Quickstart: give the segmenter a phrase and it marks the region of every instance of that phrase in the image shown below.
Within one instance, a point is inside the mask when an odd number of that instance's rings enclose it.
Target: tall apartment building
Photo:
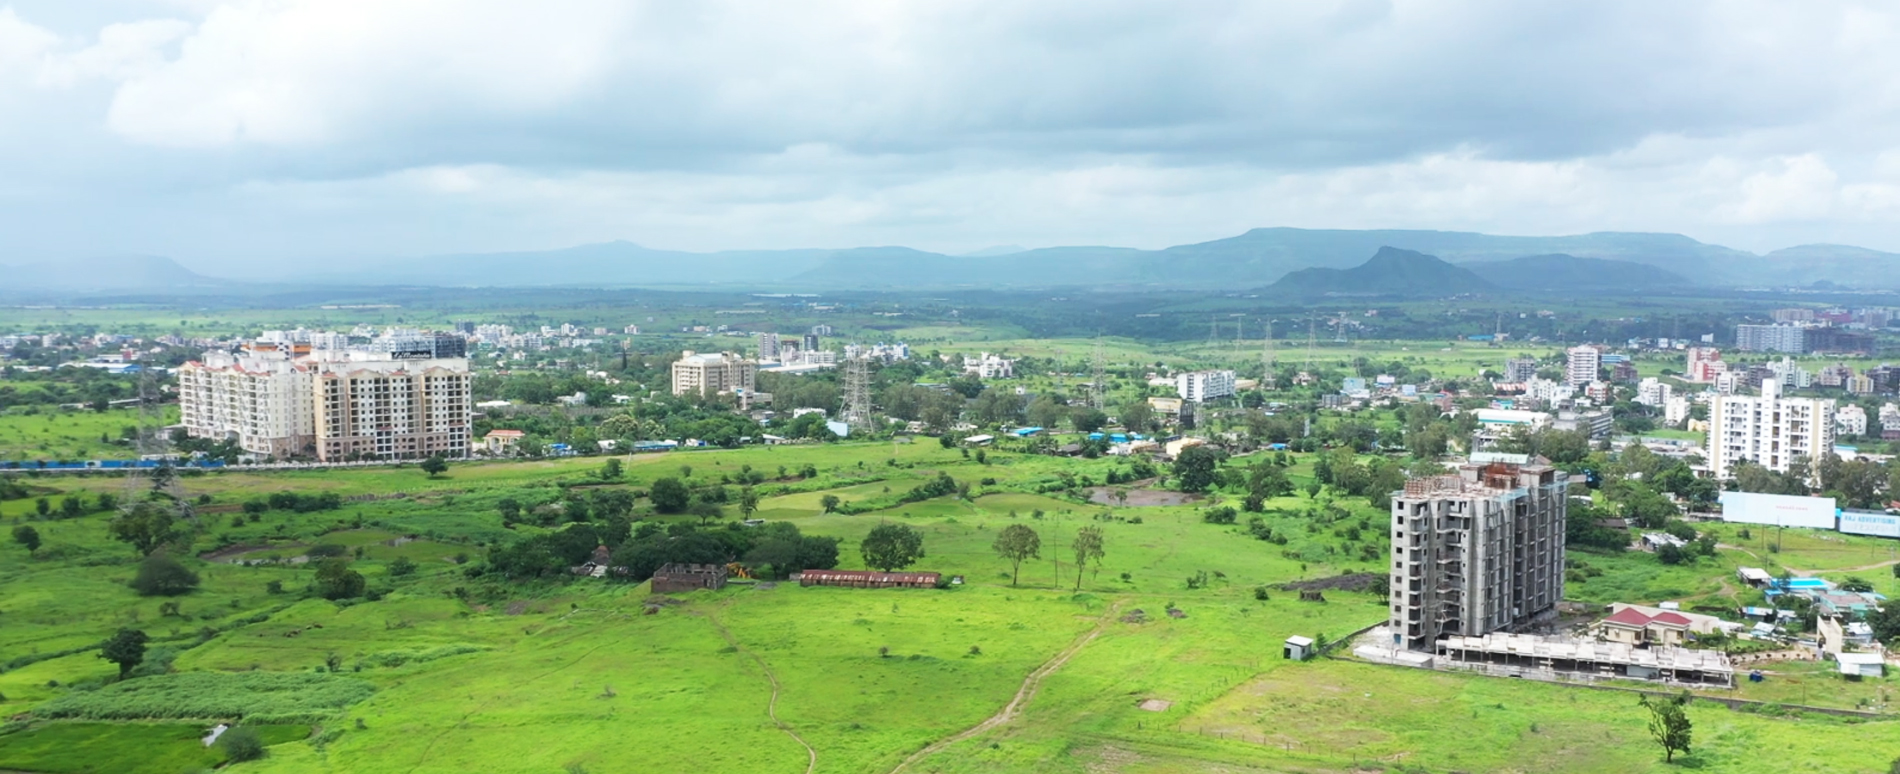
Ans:
[[[470,374],[465,358],[338,359],[313,361],[315,440],[317,457],[324,462],[354,459],[421,459],[436,455],[455,458],[466,456],[470,447],[471,419]]]
[[[779,362],[781,355],[780,339],[777,333],[765,332],[757,333],[758,358],[759,362]]]
[[[200,361],[187,362],[177,370],[182,425],[191,437],[219,440],[232,439],[248,454],[276,458],[308,455],[314,451],[314,435],[312,376],[306,363],[295,362],[273,350],[237,354],[221,351],[208,352]]]
[[[672,365],[672,395],[694,394],[708,395],[737,390],[752,391],[755,387],[758,363],[729,352],[701,354],[686,350],[680,360]]]
[[[1175,379],[1178,396],[1185,400],[1197,403],[1234,395],[1236,390],[1236,382],[1235,373],[1230,370],[1211,370],[1177,374]]]
[[[1712,474],[1718,479],[1731,478],[1734,465],[1745,460],[1785,474],[1796,459],[1817,460],[1831,451],[1835,438],[1834,400],[1803,398],[1783,398],[1777,380],[1763,380],[1759,396],[1717,395],[1711,398],[1707,447]]]
[[[1589,345],[1582,345],[1567,349],[1566,384],[1574,387],[1597,381],[1602,363],[1602,352],[1599,348]]]
[[[1673,390],[1672,386],[1653,377],[1641,379],[1637,389],[1637,395],[1634,402],[1651,407],[1663,407],[1672,396]]]
[[[1801,325],[1778,323],[1770,325],[1742,324],[1736,326],[1736,347],[1742,351],[1779,352],[1798,354],[1806,352],[1806,329]]]
[[[1799,308],[1773,309],[1772,316],[1776,323],[1790,323],[1811,322],[1815,320],[1815,313],[1813,309]]]
[[[1390,627],[1397,643],[1408,649],[1430,652],[1440,637],[1451,635],[1476,636],[1495,631],[1518,631],[1554,620],[1564,590],[1563,567],[1567,505],[1567,474],[1546,465],[1472,461],[1451,475],[1413,479],[1393,498],[1391,528]]]
[[[468,453],[471,419],[470,376],[465,358],[405,359],[329,350],[290,359],[284,351],[265,346],[238,355],[216,351],[179,369],[181,417],[188,433],[196,438],[235,439],[248,454],[277,458],[311,456],[325,462],[361,458],[416,459],[436,455],[461,458]]]
[[[1537,360],[1533,358],[1512,358],[1506,360],[1504,368],[1504,381],[1512,383],[1526,383],[1536,377],[1537,365]]]

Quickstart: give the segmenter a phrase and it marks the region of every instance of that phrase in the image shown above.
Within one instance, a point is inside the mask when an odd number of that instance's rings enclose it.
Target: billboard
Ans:
[[[1840,515],[1839,531],[1846,533],[1900,538],[1900,517],[1881,512],[1863,511],[1843,511]]]
[[[1837,509],[1834,498],[1793,496],[1738,492],[1721,492],[1722,520],[1729,522],[1824,529],[1835,529]]]

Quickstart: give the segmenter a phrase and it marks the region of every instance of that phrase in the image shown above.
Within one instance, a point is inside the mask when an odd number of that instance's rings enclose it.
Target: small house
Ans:
[[[1307,637],[1294,635],[1286,638],[1283,648],[1283,658],[1290,660],[1303,661],[1310,657],[1314,652],[1315,641]]]
[[[651,578],[651,590],[655,593],[672,593],[693,591],[702,589],[717,590],[726,586],[728,575],[726,567],[716,564],[692,564],[670,563],[661,567]]]
[[[580,565],[569,569],[573,574],[591,577],[603,577],[611,571],[611,551],[606,545],[599,545],[591,554],[589,560]],[[624,575],[626,569],[622,568],[620,572]]]
[[[1679,613],[1665,610],[1652,615],[1634,607],[1625,607],[1599,622],[1596,635],[1606,641],[1634,646],[1647,645],[1660,645],[1679,646],[1684,643],[1692,621]]]
[[[483,439],[483,449],[490,455],[497,456],[513,452],[519,442],[525,435],[524,431],[512,429],[495,429],[488,432]]]
[[[1884,673],[1884,660],[1879,653],[1843,652],[1834,655],[1841,674],[1850,678],[1881,677]]]

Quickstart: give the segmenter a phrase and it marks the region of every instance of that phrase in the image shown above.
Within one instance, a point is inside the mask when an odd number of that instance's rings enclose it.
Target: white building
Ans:
[[[1813,374],[1802,368],[1789,358],[1785,357],[1778,362],[1768,364],[1768,368],[1781,385],[1793,389],[1805,389],[1812,385]]]
[[[1717,479],[1731,478],[1734,464],[1746,460],[1785,474],[1796,459],[1817,460],[1832,449],[1835,437],[1835,405],[1833,400],[1781,397],[1779,383],[1770,379],[1763,381],[1760,396],[1718,395],[1711,400],[1708,444],[1710,470]]]
[[[1550,467],[1506,462],[1470,463],[1461,466],[1458,474],[1410,480],[1392,502],[1389,625],[1397,643],[1410,650],[1432,652],[1441,637],[1476,636],[1497,631],[1516,631],[1553,620],[1564,590],[1563,567],[1567,505],[1567,474]]]
[[[1672,396],[1664,402],[1664,424],[1674,427],[1690,418],[1693,401],[1687,396]]]
[[[182,425],[191,437],[219,440],[232,439],[248,454],[274,458],[308,455],[314,451],[313,376],[307,364],[294,362],[275,353],[234,355],[223,351],[207,352],[200,361],[187,362],[177,370]]]
[[[1900,430],[1900,407],[1892,403],[1886,403],[1881,406],[1878,415],[1879,422],[1883,431],[1893,431]]]
[[[1581,345],[1567,350],[1566,383],[1573,387],[1587,384],[1598,380],[1602,361],[1602,352],[1599,348],[1589,345]]]
[[[780,340],[778,334],[769,332],[762,332],[757,334],[758,356],[759,362],[779,362],[781,354]]]
[[[1175,382],[1177,393],[1182,399],[1197,403],[1234,395],[1236,390],[1235,372],[1229,370],[1212,370],[1182,373],[1176,375]]]
[[[1013,374],[1013,367],[1014,361],[984,351],[978,358],[964,357],[964,371],[981,379],[988,379],[1011,378]]]
[[[1864,409],[1857,405],[1850,404],[1838,408],[1835,413],[1835,422],[1838,433],[1842,435],[1859,436],[1865,436],[1868,428],[1868,418]]]
[[[1698,383],[1712,383],[1718,375],[1726,371],[1726,363],[1722,361],[1720,351],[1714,348],[1698,347],[1691,347],[1685,350],[1686,360],[1684,375],[1685,380]]]
[[[1642,379],[1638,386],[1635,402],[1641,404],[1652,407],[1664,407],[1672,397],[1673,390],[1672,386],[1653,377]]]

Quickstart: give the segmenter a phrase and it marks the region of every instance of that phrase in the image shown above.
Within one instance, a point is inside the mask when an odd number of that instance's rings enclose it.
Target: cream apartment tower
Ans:
[[[431,456],[464,457],[468,453],[471,419],[470,376],[466,358],[396,359],[373,353],[324,351],[292,358],[283,352],[263,350],[234,354],[215,351],[178,369],[182,424],[192,437],[235,440],[247,453],[268,458],[311,457],[327,462],[357,459],[417,459]]]
[[[1450,635],[1476,636],[1495,631],[1521,631],[1553,620],[1564,591],[1563,568],[1567,503],[1567,474],[1551,467],[1520,462],[1471,462],[1452,475],[1413,479],[1393,498],[1389,625],[1396,646],[1432,653],[1439,638]]]
[[[1796,459],[1817,460],[1832,451],[1836,429],[1834,400],[1782,397],[1777,380],[1764,379],[1758,396],[1716,395],[1710,402],[1707,448],[1712,475],[1718,479],[1729,479],[1737,462],[1749,461],[1779,473],[1787,473]]]
[[[672,383],[671,393],[675,396],[689,394],[709,395],[736,390],[750,391],[754,389],[758,366],[757,361],[748,360],[732,353],[696,353],[687,350],[671,367]]]

